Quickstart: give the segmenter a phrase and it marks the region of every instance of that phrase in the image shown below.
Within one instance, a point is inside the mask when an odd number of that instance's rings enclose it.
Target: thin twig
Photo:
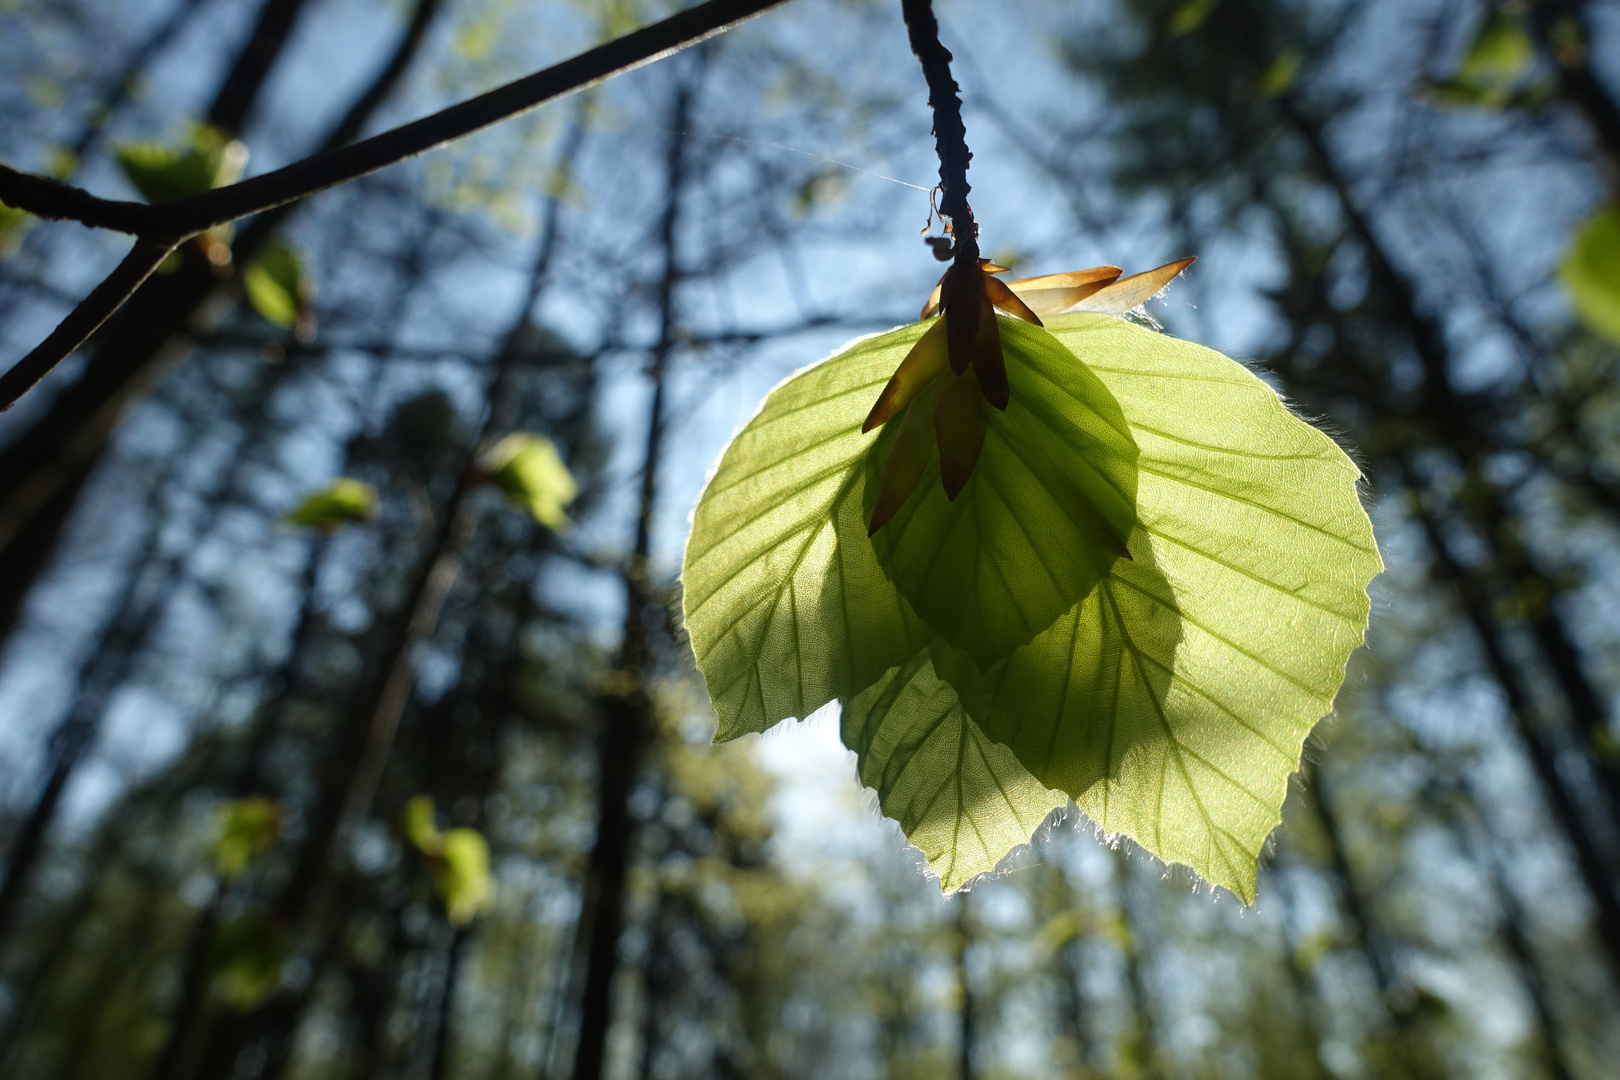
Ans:
[[[971,189],[966,176],[972,156],[967,147],[958,86],[950,72],[951,54],[939,40],[938,25],[929,0],[902,0],[902,8],[912,50],[920,61],[929,90],[929,105],[933,113],[941,192],[939,212],[950,220],[956,264],[976,269],[978,256],[977,229],[967,197]]]
[[[86,298],[41,345],[0,378],[0,412],[11,406],[113,314],[177,243],[216,226],[279,207],[394,165],[547,103],[703,41],[787,0],[708,0],[702,4],[474,98],[360,142],[309,157],[272,172],[186,198],[151,205],[101,198],[71,185],[0,165],[0,203],[51,220],[66,220],[143,238],[125,262]],[[135,275],[139,255],[149,256],[166,244],[158,258]]]
[[[8,409],[57,365],[87,340],[136,290],[175,249],[171,241],[139,239],[113,272],[73,309],[44,341],[0,377],[0,412]]]
[[[184,237],[304,198],[399,163],[700,42],[787,0],[710,0],[693,8],[625,35],[558,64],[418,120],[345,147],[298,161],[271,172],[186,198],[150,205],[101,199],[85,191],[46,178],[0,166],[0,202],[53,220],[71,220],[95,227],[143,235],[163,234]]]

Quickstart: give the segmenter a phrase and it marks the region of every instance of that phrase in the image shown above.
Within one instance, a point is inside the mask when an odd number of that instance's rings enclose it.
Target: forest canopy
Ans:
[[[12,0],[0,12],[0,635],[0,1070],[15,1076],[1035,1076],[1604,1077],[1620,1046],[1620,728],[1616,728],[1617,372],[1620,344],[1620,11],[1605,0],[1186,0],[981,5],[926,1]]]

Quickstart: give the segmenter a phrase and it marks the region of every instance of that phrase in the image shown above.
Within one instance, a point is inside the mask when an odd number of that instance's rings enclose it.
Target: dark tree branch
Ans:
[[[66,357],[86,341],[136,290],[175,249],[171,241],[139,239],[117,268],[80,303],[43,342],[0,377],[0,410],[8,408]]]
[[[952,55],[939,40],[938,25],[929,0],[902,0],[902,8],[912,50],[920,61],[929,90],[929,106],[933,112],[937,154],[940,161],[940,214],[950,220],[956,264],[976,268],[978,256],[977,228],[967,197],[971,189],[966,176],[972,156],[967,147],[958,86],[950,72]]]
[[[477,97],[360,142],[298,161],[280,169],[191,197],[153,205],[103,199],[69,185],[0,165],[0,203],[52,220],[70,220],[93,227],[134,234],[148,241],[138,252],[162,242],[170,247],[207,229],[284,205],[389,167],[714,36],[786,0],[711,0]],[[120,293],[109,288],[131,264],[129,259],[80,306],[49,339],[0,380],[0,411],[5,409],[67,355],[128,298],[133,286]]]

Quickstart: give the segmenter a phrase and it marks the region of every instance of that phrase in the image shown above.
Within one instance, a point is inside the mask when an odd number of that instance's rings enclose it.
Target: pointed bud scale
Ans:
[[[942,277],[939,283],[934,287],[919,316],[919,320],[926,319],[938,313],[940,309],[944,278]]]
[[[1038,315],[1050,315],[1059,313],[1108,286],[1120,276],[1122,269],[1116,266],[1102,266],[1085,270],[1027,278],[1006,283],[1010,291],[1027,303],[1030,309]]]
[[[1120,279],[1093,294],[1078,305],[1075,310],[1081,312],[1121,315],[1153,298],[1190,264],[1196,260],[1196,256],[1166,264],[1151,270]]]
[[[1036,326],[1044,325],[1038,315],[1005,283],[995,278],[987,276],[983,279],[986,295],[993,306]]]
[[[878,496],[873,507],[868,534],[873,535],[886,524],[915,491],[927,464],[935,443],[933,397],[925,392],[907,407],[900,428],[885,465]]]
[[[946,328],[944,319],[935,322],[913,347],[891,377],[862,426],[862,434],[872,431],[896,415],[931,383],[945,369],[948,359],[946,345]]]
[[[922,310],[919,319],[926,319],[939,312],[942,306],[942,292],[945,280],[952,272],[948,270],[936,284]],[[979,268],[985,274],[990,274],[1006,272],[1009,268],[996,264],[985,258],[980,258],[978,262]]]
[[[953,502],[966,485],[977,463],[984,443],[988,422],[983,396],[975,373],[970,370],[959,376],[947,373],[940,376],[937,386],[934,416],[937,441],[939,447],[942,485],[949,499]]]
[[[942,284],[942,305],[945,315],[949,361],[952,371],[960,375],[972,364],[980,322],[983,273],[975,267],[964,270],[961,266],[953,266],[947,273]]]
[[[973,356],[973,364],[984,399],[1001,411],[1005,411],[1011,397],[996,312],[988,295],[981,298],[981,313]],[[995,279],[985,278],[987,282]]]

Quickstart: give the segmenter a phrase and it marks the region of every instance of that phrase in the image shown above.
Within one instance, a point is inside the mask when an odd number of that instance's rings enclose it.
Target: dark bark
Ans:
[[[1130,894],[1130,858],[1123,849],[1115,849],[1115,874],[1118,887],[1116,899],[1126,932],[1122,945],[1126,982],[1131,995],[1134,1021],[1129,1041],[1139,1075],[1150,1080],[1158,1080],[1165,1075],[1160,1063],[1158,1024],[1145,973],[1142,951],[1143,934],[1140,914]]]
[[[600,1080],[611,1017],[611,993],[623,920],[623,895],[634,832],[627,803],[651,729],[652,707],[645,681],[651,664],[646,619],[654,604],[648,566],[665,426],[666,370],[676,342],[676,294],[682,275],[676,239],[687,173],[686,132],[694,90],[686,74],[677,72],[666,154],[666,195],[659,235],[664,268],[658,288],[659,334],[648,364],[652,387],[634,543],[623,576],[626,607],[617,666],[624,688],[599,699],[601,731],[598,748],[598,828],[586,871],[578,938],[585,947],[579,1033],[572,1071],[573,1080]]]
[[[1590,67],[1590,31],[1587,0],[1533,0],[1528,6],[1528,21],[1539,52],[1556,73],[1560,95],[1578,111],[1590,129],[1605,159],[1608,186],[1612,197],[1620,197],[1620,105]],[[1573,27],[1579,35],[1577,40],[1560,40],[1566,36],[1565,27]]]
[[[259,11],[255,26],[244,47],[216,93],[206,118],[209,123],[234,135],[244,131],[261,95],[261,90],[308,0],[266,0]]]
[[[1575,1080],[1564,1052],[1560,1023],[1552,1005],[1545,975],[1527,930],[1525,915],[1507,879],[1506,869],[1495,840],[1475,811],[1458,824],[1473,857],[1487,872],[1501,909],[1499,929],[1538,1021],[1540,1050],[1548,1073],[1552,1080]]]
[[[929,106],[933,113],[937,155],[940,161],[940,214],[950,220],[955,264],[977,270],[978,231],[967,196],[971,189],[966,176],[972,156],[967,147],[958,86],[949,70],[953,55],[940,43],[938,26],[930,0],[902,0],[902,10],[912,50],[920,62],[929,90]]]
[[[1351,862],[1337,809],[1326,786],[1323,770],[1317,769],[1306,789],[1329,849],[1330,864],[1338,885],[1339,896],[1358,944],[1378,985],[1380,999],[1394,1027],[1393,1063],[1403,1074],[1421,1080],[1443,1080],[1448,1070],[1423,1026],[1418,995],[1397,964],[1391,942],[1381,930],[1360,877]]]
[[[464,962],[464,954],[470,935],[466,927],[458,927],[453,930],[445,958],[446,970],[439,998],[431,1052],[427,1070],[428,1080],[445,1080],[449,1073],[450,1049],[452,1039],[455,999],[459,975]]]

